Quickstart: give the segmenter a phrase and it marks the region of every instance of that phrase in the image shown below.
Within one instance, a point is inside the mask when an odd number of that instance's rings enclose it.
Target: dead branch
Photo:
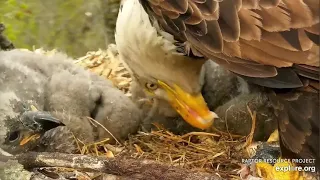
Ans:
[[[14,45],[2,34],[5,29],[5,28],[4,24],[0,23],[0,50],[9,50],[14,49]]]
[[[168,180],[178,180],[176,179],[186,180],[203,179],[214,180],[221,179],[217,176],[209,173],[193,171],[171,166],[148,160],[143,160],[135,159],[128,157],[124,157],[120,156],[113,158],[98,157],[85,155],[68,154],[58,153],[48,153],[44,152],[40,153],[36,152],[30,152],[18,155],[9,157],[11,159],[16,159],[20,163],[26,168],[28,169],[40,167],[58,167],[71,168],[82,171],[89,172],[100,172],[120,176],[129,177],[129,179],[146,180],[155,180],[159,179]]]

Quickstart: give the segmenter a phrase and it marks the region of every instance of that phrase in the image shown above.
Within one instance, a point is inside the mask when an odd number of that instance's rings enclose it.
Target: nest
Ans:
[[[238,140],[230,140],[230,139],[216,134],[197,132],[192,132],[181,136],[173,134],[166,130],[160,130],[149,133],[140,133],[137,135],[131,137],[127,142],[132,157],[139,158],[145,158],[154,160],[163,163],[169,164],[172,166],[182,167],[184,168],[214,173],[221,177],[230,179],[231,178],[238,178],[237,172],[240,168],[240,164],[241,160],[245,155],[243,151],[236,150],[234,147],[238,147],[242,142]]]
[[[79,65],[80,65],[101,76],[112,81],[115,87],[116,87],[122,91],[127,95],[130,96],[129,88],[132,81],[130,74],[124,66],[124,64],[118,59],[118,55],[116,47],[116,45],[112,44],[111,44],[106,51],[101,50],[88,52],[85,56],[79,58],[74,62]]]
[[[234,136],[230,134],[221,132],[214,133],[196,132],[192,132],[182,135],[177,135],[165,129],[159,125],[155,124],[155,130],[148,132],[138,132],[138,134],[130,136],[128,140],[123,143],[118,143],[114,145],[109,144],[109,139],[107,139],[89,144],[85,144],[78,140],[79,154],[110,158],[117,157],[128,157],[136,159],[146,159],[176,167],[180,167],[189,170],[195,170],[201,172],[207,172],[212,173],[224,179],[241,179],[237,173],[241,168],[241,159],[248,157],[248,152],[243,149],[246,138],[241,136]],[[77,59],[73,62],[113,82],[114,86],[118,88],[128,96],[131,96],[130,87],[132,80],[129,72],[118,58],[118,54],[115,45],[111,44],[107,50],[99,50],[95,52],[89,52],[84,56]],[[42,49],[37,49],[33,52],[49,55],[56,52],[55,50],[51,51],[45,51]]]

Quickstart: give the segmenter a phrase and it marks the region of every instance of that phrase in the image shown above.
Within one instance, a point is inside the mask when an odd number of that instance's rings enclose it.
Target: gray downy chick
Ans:
[[[218,114],[219,118],[214,121],[213,127],[221,131],[244,136],[248,135],[250,132],[252,124],[252,120],[248,108],[253,112],[256,111],[256,123],[254,135],[254,140],[266,140],[269,136],[277,127],[277,122],[270,101],[268,100],[266,91],[261,87],[251,84],[239,77],[221,67],[217,64],[211,61],[207,61],[204,66],[205,70],[205,81],[202,91],[202,93],[210,109],[215,111]]]
[[[0,52],[0,97],[2,101],[0,101],[0,133],[1,139],[7,138],[8,132],[6,117],[10,117],[11,124],[19,123],[18,116],[22,112],[19,110],[14,110],[17,103],[26,104],[35,106],[37,110],[47,112],[54,117],[62,122],[65,126],[48,129],[39,140],[37,146],[39,151],[73,151],[71,147],[67,148],[73,144],[68,141],[74,140],[73,135],[74,135],[85,143],[113,137],[100,126],[89,121],[87,117],[91,117],[104,126],[119,140],[124,139],[131,133],[135,133],[140,123],[141,113],[134,103],[119,90],[113,87],[112,83],[74,64],[66,55],[59,53],[49,56],[38,54],[31,52],[16,50]],[[2,141],[0,145],[4,145]]]
[[[0,144],[4,151],[8,151],[13,154],[27,150],[35,147],[35,143],[24,143],[28,138],[39,133],[43,133],[47,130],[54,128],[60,125],[60,123],[56,124],[53,123],[53,127],[46,127],[45,129],[41,129],[41,123],[45,123],[44,114],[39,111],[39,119],[32,111],[32,106],[38,106],[39,109],[43,109],[44,102],[45,98],[44,93],[44,85],[46,81],[46,77],[14,61],[8,61],[4,59],[2,55],[4,53],[6,54],[10,52],[0,52],[0,119]],[[55,118],[46,113],[48,122]],[[34,129],[32,126],[38,123],[40,129],[36,127]]]

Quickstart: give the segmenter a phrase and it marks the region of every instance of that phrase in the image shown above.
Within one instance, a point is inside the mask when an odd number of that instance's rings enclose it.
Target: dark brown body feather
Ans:
[[[274,102],[275,113],[278,117],[279,129],[283,156],[289,158],[316,158],[319,164],[319,117],[319,30],[319,0],[140,0],[152,20],[156,20],[162,29],[173,35],[175,39],[185,44],[186,55],[203,56],[216,62],[227,69],[243,77],[252,82],[266,87],[279,89],[270,94],[270,99]]]

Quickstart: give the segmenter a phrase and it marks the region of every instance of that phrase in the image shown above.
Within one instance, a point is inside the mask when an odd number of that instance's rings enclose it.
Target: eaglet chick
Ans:
[[[120,140],[126,138],[128,134],[136,132],[141,118],[141,113],[134,103],[119,90],[113,87],[112,83],[74,64],[66,55],[59,53],[49,56],[18,50],[0,52],[0,144],[1,148],[8,152],[13,154],[29,150],[46,151],[75,152],[76,148],[73,135],[85,143],[96,141],[103,139],[113,137],[103,128],[87,119],[89,117],[94,119],[110,131],[113,136]],[[37,134],[43,135],[34,142],[27,138]],[[41,127],[36,129],[31,125],[37,124]]]

